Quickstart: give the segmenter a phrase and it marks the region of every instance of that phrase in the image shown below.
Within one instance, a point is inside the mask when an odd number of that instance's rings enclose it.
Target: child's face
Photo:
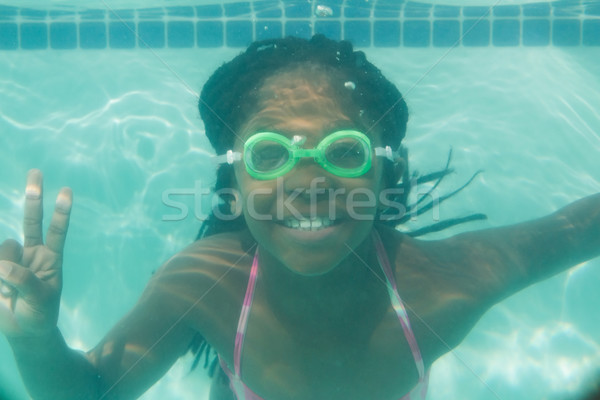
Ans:
[[[303,275],[319,275],[334,269],[354,249],[366,239],[372,228],[383,183],[382,175],[383,162],[373,157],[371,169],[363,175],[353,178],[344,178],[328,172],[311,158],[302,158],[290,172],[277,179],[263,180],[256,179],[249,175],[243,163],[235,163],[235,176],[243,201],[243,211],[249,229],[260,245],[291,270]],[[301,71],[283,72],[267,79],[259,92],[257,112],[242,126],[235,146],[236,150],[241,151],[245,140],[253,134],[263,131],[275,132],[291,138],[295,135],[306,136],[303,148],[314,148],[325,136],[342,129],[362,130],[344,112],[330,95],[331,90],[325,85],[313,85],[311,77]],[[367,132],[373,147],[381,145],[378,129]],[[312,219],[312,227],[301,226],[306,224]]]

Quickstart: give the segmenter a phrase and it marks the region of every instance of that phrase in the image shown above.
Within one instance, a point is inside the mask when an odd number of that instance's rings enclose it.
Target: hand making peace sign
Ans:
[[[24,246],[9,238],[0,245],[0,331],[7,336],[32,336],[45,334],[56,326],[59,310],[62,281],[62,272],[63,250],[67,232],[72,202],[72,191],[68,188],[61,189],[57,197],[55,209],[44,241],[42,230],[43,210],[42,172],[35,169],[28,172],[23,226]]]

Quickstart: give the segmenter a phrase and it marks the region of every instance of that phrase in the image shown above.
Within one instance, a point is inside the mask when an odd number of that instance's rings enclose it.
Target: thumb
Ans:
[[[40,280],[32,272],[32,271],[13,262],[5,260],[0,260],[0,283],[2,283],[6,286],[15,290],[24,298],[28,298],[36,293],[40,293],[42,288]],[[6,288],[4,288],[3,292],[6,292]]]
[[[12,239],[6,239],[0,246],[0,260],[6,260],[14,262],[19,262],[21,259],[23,253],[23,249],[21,245],[16,241]]]

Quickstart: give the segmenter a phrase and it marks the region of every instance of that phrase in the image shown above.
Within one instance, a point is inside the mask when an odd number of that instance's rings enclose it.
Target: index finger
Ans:
[[[25,199],[23,227],[24,237],[24,246],[29,247],[39,245],[43,243],[42,232],[43,206],[43,196],[42,187],[43,179],[41,171],[37,169],[33,169],[28,172],[26,189],[25,191],[26,195]]]

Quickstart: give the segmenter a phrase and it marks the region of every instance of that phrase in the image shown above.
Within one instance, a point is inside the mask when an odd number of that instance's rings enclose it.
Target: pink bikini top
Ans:
[[[390,297],[393,308],[397,315],[414,358],[419,376],[418,384],[408,393],[398,400],[410,400],[425,399],[427,391],[429,372],[424,370],[424,365],[421,354],[409,322],[407,313],[398,292],[393,272],[379,235],[374,229],[372,236],[376,248],[378,261],[386,277],[388,293]],[[231,388],[238,400],[265,400],[256,394],[242,382],[241,357],[248,318],[253,298],[258,269],[258,249],[255,253],[243,305],[238,323],[234,352],[234,371],[232,372],[223,359],[219,356],[220,365],[229,378]]]

